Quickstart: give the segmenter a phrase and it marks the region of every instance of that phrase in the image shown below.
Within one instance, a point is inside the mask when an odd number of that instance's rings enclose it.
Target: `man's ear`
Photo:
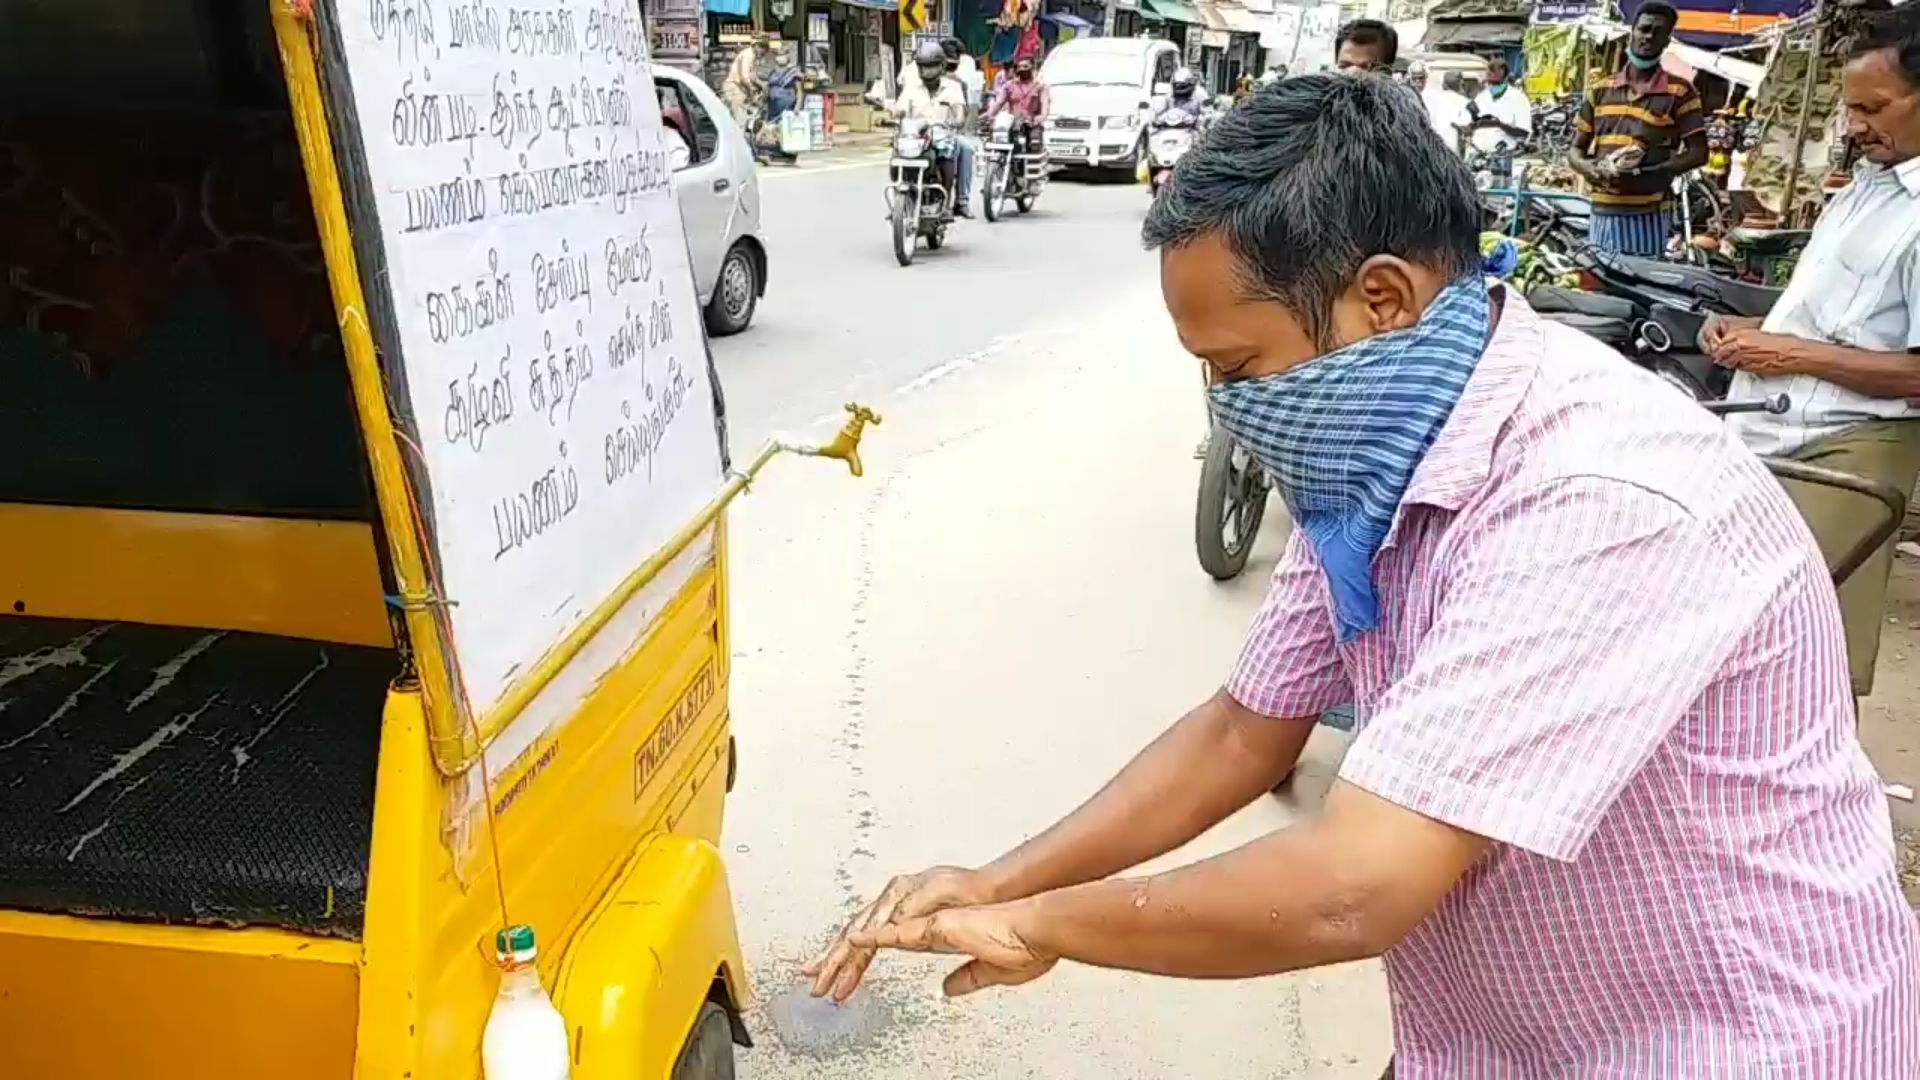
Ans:
[[[1422,296],[1420,277],[1410,264],[1396,256],[1378,255],[1365,260],[1354,277],[1353,289],[1365,306],[1370,333],[1379,334],[1408,328],[1418,323],[1428,297]]]

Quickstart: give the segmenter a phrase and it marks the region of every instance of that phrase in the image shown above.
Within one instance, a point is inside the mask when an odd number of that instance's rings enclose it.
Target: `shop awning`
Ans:
[[[1258,35],[1273,24],[1271,12],[1264,18],[1238,4],[1218,4],[1217,9],[1229,31],[1235,33]]]
[[[1089,21],[1071,13],[1065,12],[1048,12],[1040,16],[1043,20],[1072,29],[1077,33],[1084,33],[1093,29],[1093,24]]]
[[[1765,72],[1765,65],[1741,60],[1699,48],[1676,40],[1670,43],[1668,52],[1670,56],[1695,69],[1710,72],[1730,82],[1753,88],[1758,87]]]
[[[703,8],[707,13],[744,18],[751,18],[752,6],[751,0],[704,0]]]
[[[850,6],[885,11],[899,11],[898,0],[840,0]],[[751,0],[745,0],[750,5]]]
[[[1518,46],[1524,42],[1526,26],[1524,22],[1505,20],[1435,21],[1429,17],[1427,31],[1421,43],[1422,51],[1436,51],[1444,47],[1495,47]]]
[[[1193,0],[1193,7],[1199,18],[1199,25],[1208,30],[1217,31],[1224,34],[1227,30],[1227,24],[1224,17],[1213,3],[1208,0]]]
[[[1204,25],[1200,16],[1193,7],[1181,0],[1141,0],[1140,7],[1142,12],[1159,18],[1165,21],[1184,23],[1197,26]]]

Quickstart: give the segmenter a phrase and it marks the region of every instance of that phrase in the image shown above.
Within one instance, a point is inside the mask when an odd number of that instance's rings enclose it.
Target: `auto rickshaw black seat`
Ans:
[[[1542,285],[1529,290],[1526,295],[1527,304],[1540,314],[1579,314],[1631,322],[1638,316],[1632,301],[1606,294],[1558,286]]]
[[[5,615],[0,621],[0,908],[175,924],[276,926],[306,933],[358,939],[364,914],[380,722],[387,688],[399,665],[393,651],[254,634]]]

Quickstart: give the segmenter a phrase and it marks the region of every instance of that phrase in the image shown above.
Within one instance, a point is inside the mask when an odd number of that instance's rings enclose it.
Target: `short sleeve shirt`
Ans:
[[[1624,71],[1587,93],[1575,121],[1576,141],[1585,140],[1592,155],[1600,156],[1637,146],[1644,152],[1643,162],[1653,164],[1675,157],[1687,139],[1704,134],[1705,116],[1701,97],[1692,84],[1659,68],[1648,81],[1639,84],[1628,79]],[[1591,195],[1594,206],[1605,209],[1639,210],[1659,207],[1667,198],[1670,173],[1655,171],[1604,181],[1593,181]]]
[[[1462,399],[1416,472],[1375,566],[1382,625],[1342,645],[1336,642],[1327,587],[1309,545],[1295,533],[1226,690],[1245,706],[1272,717],[1308,718],[1335,704],[1354,704],[1357,729],[1341,778],[1402,807],[1495,841],[1436,910],[1387,954],[1399,1080],[1799,1077],[1830,1079],[1920,1076],[1920,923],[1900,895],[1884,795],[1856,737],[1838,606],[1819,550],[1779,484],[1714,418],[1590,338],[1539,318],[1508,296],[1499,326]]]

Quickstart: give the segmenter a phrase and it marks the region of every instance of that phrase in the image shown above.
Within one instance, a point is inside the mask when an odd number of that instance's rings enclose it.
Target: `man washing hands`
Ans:
[[[1189,152],[1143,227],[1160,258],[1163,298],[1184,347],[1207,365],[1212,415],[1274,478],[1295,527],[1232,675],[1066,819],[979,870],[942,867],[894,880],[807,969],[815,993],[845,1001],[882,947],[965,957],[945,983],[949,995],[1033,982],[1064,961],[1186,978],[1247,978],[1381,956],[1394,992],[1394,1065],[1399,1080],[1729,1080],[1760,1075],[1855,1080],[1920,1076],[1920,924],[1900,894],[1884,794],[1854,730],[1840,619],[1825,563],[1782,488],[1712,417],[1586,336],[1536,317],[1520,297],[1479,277],[1480,200],[1465,166],[1433,133],[1418,98],[1381,77],[1290,77],[1238,104]],[[1319,815],[1218,856],[1147,877],[1113,877],[1182,846],[1264,794],[1295,765],[1321,712],[1354,703],[1357,733]]]

